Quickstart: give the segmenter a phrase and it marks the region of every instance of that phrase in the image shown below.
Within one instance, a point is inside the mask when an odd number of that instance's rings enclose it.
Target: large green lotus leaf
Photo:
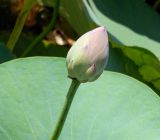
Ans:
[[[64,128],[60,137],[60,140],[96,140],[100,139],[103,140],[107,139],[112,140],[157,140],[160,136],[160,100],[159,96],[148,87],[142,83],[130,77],[117,73],[105,71],[97,81],[90,83],[82,84],[78,90],[72,105]],[[67,72],[65,68],[65,59],[61,58],[41,57],[32,57],[34,58],[17,59],[0,65],[0,77],[1,81],[0,88],[0,138],[3,140],[49,140],[63,105],[66,93],[72,80],[67,78]]]

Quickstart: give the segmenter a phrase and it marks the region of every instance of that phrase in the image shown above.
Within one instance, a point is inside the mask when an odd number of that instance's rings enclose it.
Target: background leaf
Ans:
[[[144,0],[137,0],[133,2],[131,1],[133,0],[123,0],[123,3],[119,1],[114,0],[89,0],[88,3],[89,4],[92,11],[97,18],[98,21],[102,24],[106,25],[110,33],[116,37],[119,41],[126,45],[132,46],[134,45],[139,46],[145,48],[149,50],[153,53],[160,59],[160,49],[160,45],[159,32],[160,16],[147,5]]]
[[[86,140],[90,139],[95,140],[99,139],[122,140],[139,140],[143,139],[148,140],[157,140],[160,136],[160,110],[159,112],[160,101],[159,96],[154,93],[150,88],[134,79],[130,77],[117,73],[105,71],[99,79],[92,83],[82,84],[78,90],[73,103],[64,129],[60,138],[60,140],[72,140],[70,139],[78,140],[82,139]],[[65,67],[65,59],[60,58],[38,57],[33,58],[17,59],[0,65],[0,77],[1,81],[0,90],[0,135],[1,139],[6,140],[10,139],[17,140],[49,140],[50,137],[54,128],[55,123],[62,107],[63,102],[71,81],[67,77],[67,73]]]
[[[124,0],[123,2],[114,0],[88,0],[84,1],[80,0],[81,1],[77,0],[70,2],[74,5],[70,5],[67,1],[63,0],[62,5],[62,14],[65,16],[75,29],[75,30],[81,34],[94,27],[92,24],[93,23],[97,25],[101,25],[106,26],[110,34],[110,38],[116,42],[119,43],[129,46],[138,46],[147,49],[157,56],[160,60],[160,51],[158,51],[160,48],[160,40],[158,36],[160,36],[159,34],[160,16],[154,11],[142,0],[137,0],[133,2],[131,1],[133,0]],[[77,14],[79,18],[77,19]],[[81,10],[84,9],[83,11]]]
[[[112,42],[112,47],[115,48],[119,48],[124,55],[126,56],[125,61],[125,67],[126,73],[142,81],[152,84],[153,88],[156,89],[158,94],[160,94],[160,84],[157,84],[160,79],[160,63],[158,59],[149,51],[145,49],[133,46],[134,47],[128,47],[123,45],[119,45]],[[127,60],[129,59],[130,61]]]

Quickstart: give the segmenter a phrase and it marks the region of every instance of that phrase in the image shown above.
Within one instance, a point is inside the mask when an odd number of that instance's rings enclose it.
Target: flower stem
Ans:
[[[60,3],[59,1],[61,0],[55,0],[55,2],[54,9],[52,14],[52,18],[49,24],[39,36],[30,44],[22,54],[21,57],[25,57],[35,46],[39,44],[42,39],[49,33],[51,29],[55,28],[55,27],[57,20],[59,9],[59,4],[60,6],[59,2]]]
[[[12,32],[6,46],[7,46],[12,52],[14,48],[16,43],[18,40],[21,33],[26,20],[29,13],[34,4],[36,4],[36,1],[34,0],[26,0],[24,3],[23,7],[16,21],[16,23]]]
[[[154,9],[157,10],[159,3],[160,5],[160,0],[157,0],[153,6]]]
[[[59,137],[65,122],[68,113],[72,102],[75,94],[80,84],[80,82],[74,79],[72,79],[72,82],[70,86],[69,90],[67,94],[63,108],[58,121],[57,123],[52,137],[51,140],[58,140]]]

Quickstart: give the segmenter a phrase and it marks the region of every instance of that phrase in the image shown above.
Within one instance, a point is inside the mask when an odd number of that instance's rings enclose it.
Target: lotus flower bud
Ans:
[[[90,81],[89,82],[96,80],[102,73],[105,67],[108,60],[109,52],[108,37],[107,32],[105,27],[99,27],[86,33],[79,38],[74,44],[69,51],[67,55],[67,60],[68,76],[71,78],[77,79],[78,81],[82,83]]]

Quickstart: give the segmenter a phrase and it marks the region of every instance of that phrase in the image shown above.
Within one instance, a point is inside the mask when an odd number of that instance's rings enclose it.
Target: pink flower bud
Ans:
[[[102,73],[105,67],[108,60],[109,53],[108,36],[105,27],[99,27],[86,33],[79,38],[71,48],[68,53],[67,56],[67,61],[68,75],[69,77],[77,79],[80,82],[90,82],[96,80]]]

